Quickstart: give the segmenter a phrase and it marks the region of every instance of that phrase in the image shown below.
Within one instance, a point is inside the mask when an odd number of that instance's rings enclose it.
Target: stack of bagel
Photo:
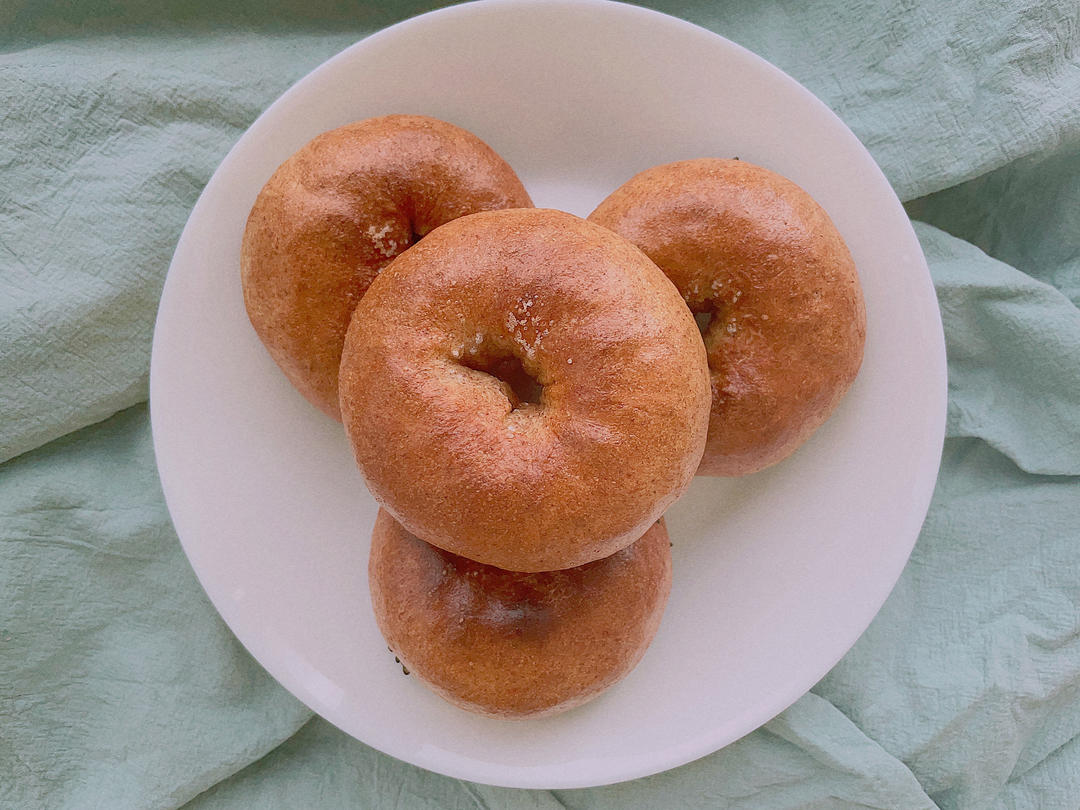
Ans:
[[[662,516],[698,475],[747,475],[786,458],[826,420],[854,381],[862,359],[866,315],[854,262],[824,209],[792,181],[745,161],[707,158],[658,166],[632,177],[586,219],[534,206],[522,183],[503,159],[472,133],[430,117],[393,115],[353,123],[317,136],[281,165],[260,192],[248,219],[240,254],[244,299],[252,325],[278,366],[311,404],[342,423],[367,486],[381,506],[370,542],[369,583],[376,622],[403,667],[451,703],[491,716],[519,718],[559,713],[591,699],[626,675],[642,657],[659,626],[672,581],[670,542]]]

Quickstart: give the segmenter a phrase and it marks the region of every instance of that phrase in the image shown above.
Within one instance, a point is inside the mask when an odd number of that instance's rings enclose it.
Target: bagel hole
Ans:
[[[538,406],[542,404],[543,386],[525,368],[520,359],[511,354],[496,356],[474,356],[462,361],[464,366],[489,375],[505,384],[509,390],[509,397],[513,410],[528,406]]]
[[[433,230],[433,226],[426,224],[422,225],[414,221],[409,222],[410,238],[410,246],[418,243],[429,233]]]
[[[714,300],[697,303],[691,306],[693,316],[698,327],[707,352],[711,355],[718,345],[724,342],[730,335],[725,328],[730,312],[730,307],[722,301]]]

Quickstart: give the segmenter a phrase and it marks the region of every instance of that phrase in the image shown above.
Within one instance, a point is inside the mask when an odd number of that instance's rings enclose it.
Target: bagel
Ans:
[[[511,168],[479,138],[452,124],[421,116],[392,115],[349,124],[319,135],[284,162],[261,190],[248,217],[241,248],[241,276],[246,310],[255,331],[280,369],[305,398],[328,415],[340,420],[337,381],[343,339],[353,310],[373,279],[395,257],[434,228],[463,215],[491,209],[532,206],[531,200]]]
[[[866,331],[865,308],[857,272],[848,247],[824,210],[800,186],[773,172],[740,160],[700,159],[657,166],[631,178],[598,206],[588,219],[622,235],[643,250],[675,284],[699,322],[708,354],[712,388],[711,419],[699,475],[738,476],[758,471],[788,457],[829,417],[854,381],[861,363]]]
[[[640,539],[611,556],[570,570],[516,574],[474,562],[424,543],[402,527],[384,510],[380,510],[374,527],[369,563],[369,586],[376,621],[390,648],[409,672],[451,703],[477,713],[504,718],[529,718],[558,713],[588,701],[625,676],[637,664],[657,631],[671,586],[670,542],[662,520],[652,525]]]
[[[372,284],[355,312],[346,337],[340,372],[341,413],[358,465],[376,499],[414,535],[447,551],[511,571],[544,571],[573,567],[610,555],[637,539],[690,484],[705,444],[710,396],[705,350],[693,319],[674,287],[643,253],[613,232],[566,213],[538,208],[472,214],[443,225],[393,262]]]

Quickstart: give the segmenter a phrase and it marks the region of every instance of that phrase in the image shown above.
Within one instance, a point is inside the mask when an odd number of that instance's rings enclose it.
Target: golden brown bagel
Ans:
[[[398,258],[374,281],[357,308],[347,334],[340,373],[341,412],[357,461],[375,498],[417,537],[454,553],[510,571],[544,571],[576,566],[609,555],[637,539],[689,485],[700,459],[707,429],[710,392],[705,354],[695,322],[674,287],[640,250],[610,231],[566,213],[538,208],[471,214],[440,227]]]
[[[638,663],[658,629],[671,585],[671,561],[668,535],[662,520],[652,525],[642,538],[612,556],[570,570],[534,573],[514,573],[477,563],[428,545],[403,529],[385,510],[380,510],[373,533],[369,567],[370,590],[376,621],[389,646],[408,669],[440,696],[460,707],[490,716],[521,718],[555,714],[588,701],[626,675]]]
[[[435,227],[466,214],[493,209],[532,206],[531,200],[514,172],[493,150],[471,133],[445,122],[421,116],[393,115],[353,123],[317,136],[280,166],[259,194],[247,221],[241,256],[243,290],[248,315],[261,341],[295,387],[315,406],[339,420],[337,378],[343,339],[354,307],[376,275],[397,255]]]
[[[865,309],[857,272],[845,243],[824,210],[800,187],[769,170],[738,160],[700,159],[658,166],[636,175],[602,202],[588,219],[621,234],[642,249],[674,282],[690,308],[701,319],[712,380],[713,399],[707,446],[698,473],[734,477],[758,471],[787,457],[827,419],[853,382],[861,363],[865,333]]]

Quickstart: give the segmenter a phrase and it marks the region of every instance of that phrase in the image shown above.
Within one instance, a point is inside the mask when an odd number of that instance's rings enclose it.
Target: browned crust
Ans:
[[[588,701],[625,676],[639,661],[658,629],[671,585],[671,561],[668,535],[662,520],[654,524],[639,540],[610,557],[570,570],[538,573],[511,573],[464,559],[424,543],[406,531],[384,510],[380,510],[373,532],[368,574],[375,618],[387,642],[410,672],[447,700],[463,708],[490,716],[521,718],[556,714]]]
[[[694,321],[671,282],[636,247],[605,229],[558,210],[521,209],[474,214],[442,226],[392,263],[371,286],[355,313],[347,335],[341,368],[341,409],[358,464],[377,500],[418,537],[460,555],[509,570],[543,571],[577,566],[613,553],[638,538],[689,485],[700,458],[707,428],[710,394],[705,352]],[[507,386],[493,376],[467,366],[475,356],[513,354],[544,387],[543,404],[515,409]]]
[[[854,380],[861,364],[866,327],[864,302],[854,262],[840,234],[822,208],[800,187],[767,169],[739,160],[701,159],[658,166],[636,175],[599,205],[588,219],[623,235],[643,250],[673,281],[694,313],[713,313],[704,335],[712,380],[713,402],[707,445],[698,474],[736,476],[758,471],[785,458],[802,444],[831,414]]]
[[[466,214],[493,209],[532,206],[531,200],[511,168],[481,139],[451,124],[423,116],[393,115],[352,123],[317,136],[281,165],[259,194],[249,216],[242,244],[241,265],[245,303],[251,322],[264,345],[291,382],[310,402],[333,418],[340,419],[336,382],[342,345],[352,311],[374,277],[398,254],[433,228]]]

